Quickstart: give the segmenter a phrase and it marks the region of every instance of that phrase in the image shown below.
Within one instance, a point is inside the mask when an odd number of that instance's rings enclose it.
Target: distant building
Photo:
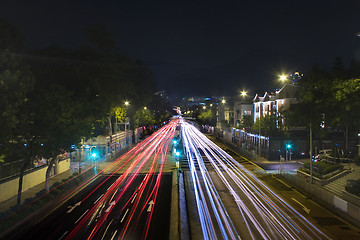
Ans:
[[[222,129],[229,127],[232,127],[234,116],[233,102],[231,98],[227,98],[223,97],[217,104],[217,112],[216,114],[217,118],[217,122],[216,127]]]
[[[254,111],[253,103],[249,103],[248,101],[240,100],[234,102],[234,127],[238,128],[240,125],[243,118],[243,116],[253,116],[253,109]]]
[[[277,114],[277,116],[281,116],[281,112],[284,110],[289,109],[291,105],[299,102],[298,91],[298,87],[293,84],[285,84],[281,89],[277,91],[273,94],[265,93],[263,97],[260,97],[257,93],[253,99],[254,115],[254,123],[260,118],[262,118],[269,114]],[[278,126],[282,126],[284,124],[284,120],[285,119],[281,118],[281,122],[278,123]]]

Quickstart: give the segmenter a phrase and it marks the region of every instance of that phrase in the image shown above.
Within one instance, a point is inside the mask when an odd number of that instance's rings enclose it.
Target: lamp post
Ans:
[[[127,99],[124,103],[125,107],[128,107],[130,104],[128,100]],[[130,130],[126,128],[126,121],[125,124],[125,131],[128,130]],[[130,123],[130,118],[129,120],[129,125]],[[129,127],[130,129],[130,126]]]
[[[360,133],[358,133],[359,140],[358,149],[358,156],[360,156]]]

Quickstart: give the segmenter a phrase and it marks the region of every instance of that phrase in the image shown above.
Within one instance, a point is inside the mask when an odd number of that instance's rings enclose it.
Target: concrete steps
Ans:
[[[342,192],[343,190],[344,192],[347,181],[348,180],[355,180],[360,178],[360,172],[357,170],[353,170],[353,171],[346,175],[325,185],[323,187],[329,191],[339,196],[342,196]]]

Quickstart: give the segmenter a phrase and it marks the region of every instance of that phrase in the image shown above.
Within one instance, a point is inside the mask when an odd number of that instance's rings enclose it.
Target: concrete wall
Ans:
[[[28,173],[24,175],[23,180],[23,187],[22,191],[24,191],[37,185],[45,182],[45,179],[47,166],[43,167]],[[16,178],[0,184],[0,202],[4,201],[13,197],[17,195],[18,187],[19,183],[19,179],[18,177]],[[58,163],[58,173],[61,173],[66,171],[70,169],[70,160],[68,157],[67,159],[62,161]]]
[[[295,175],[285,174],[284,177],[295,186],[299,187],[316,199],[321,200],[329,204],[333,208],[338,210],[343,213],[342,216],[349,216],[353,220],[360,222],[360,207],[357,206],[343,199],[324,189],[308,182],[301,177]]]

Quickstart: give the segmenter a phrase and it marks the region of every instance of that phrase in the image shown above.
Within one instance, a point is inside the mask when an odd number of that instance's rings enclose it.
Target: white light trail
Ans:
[[[237,206],[248,233],[252,239],[330,239],[298,212],[266,186],[256,177],[235,160],[223,150],[211,141],[192,125],[183,121],[181,130],[184,147],[188,160],[192,182],[195,192],[196,203],[203,233],[204,239],[217,239],[219,228],[221,236],[225,239],[236,239],[239,235],[222,202],[209,174],[208,170],[215,170],[215,171],[232,196]],[[207,169],[201,152],[211,164],[210,169]]]

